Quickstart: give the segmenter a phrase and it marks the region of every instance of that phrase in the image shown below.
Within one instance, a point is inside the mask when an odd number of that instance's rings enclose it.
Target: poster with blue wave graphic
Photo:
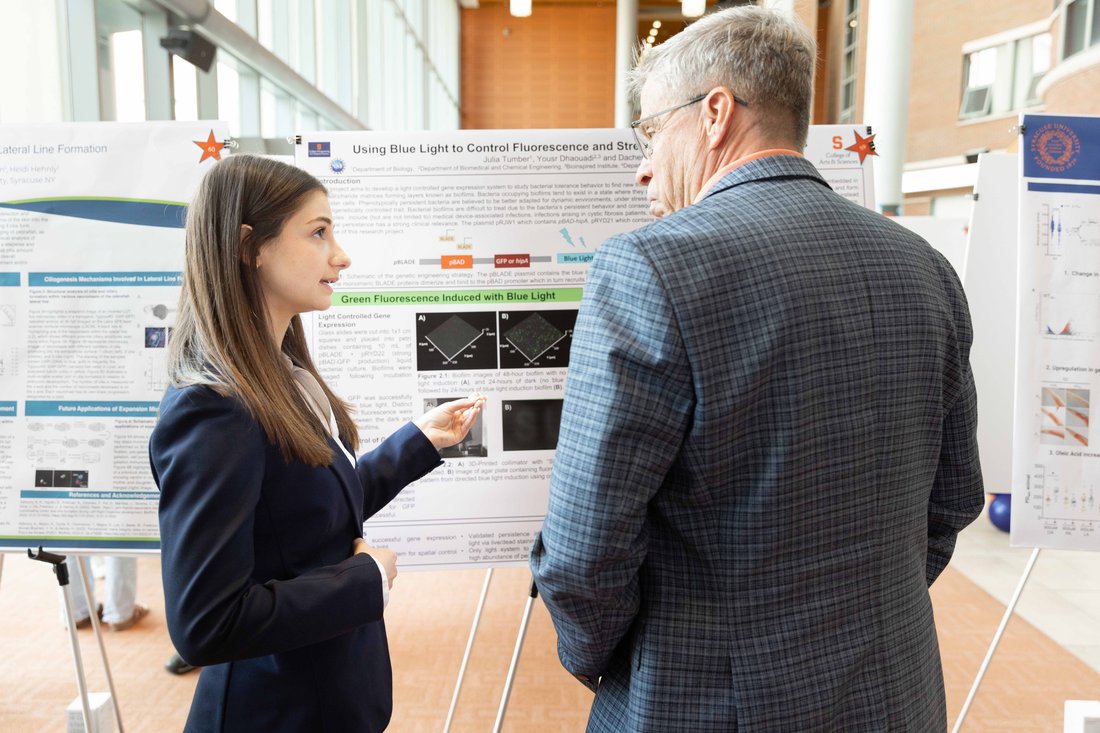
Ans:
[[[228,131],[224,123],[82,123],[0,126],[0,463],[11,468],[0,472],[0,551],[42,546],[52,549],[124,553],[158,549],[157,492],[149,471],[145,448],[166,383],[165,352],[172,335],[181,277],[187,204],[204,173],[224,158]]]

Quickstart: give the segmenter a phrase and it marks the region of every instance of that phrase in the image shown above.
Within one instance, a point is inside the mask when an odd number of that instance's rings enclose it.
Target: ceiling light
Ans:
[[[510,0],[510,15],[517,17],[530,17],[532,10],[532,0]]]
[[[704,14],[706,6],[706,0],[682,0],[682,14],[686,17],[698,17]]]
[[[662,20],[654,20],[653,23],[653,27],[656,28],[660,28],[662,24]]]
[[[651,29],[649,32],[648,36],[652,38],[657,35],[657,31],[655,29]]]

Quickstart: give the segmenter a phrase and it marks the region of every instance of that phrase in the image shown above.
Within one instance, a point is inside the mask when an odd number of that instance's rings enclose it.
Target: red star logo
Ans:
[[[220,161],[220,152],[225,145],[223,142],[216,140],[213,131],[211,130],[207,140],[203,141],[194,141],[192,142],[203,150],[199,163],[203,162],[209,158]]]
[[[859,156],[861,166],[867,156],[878,156],[875,150],[873,141],[876,134],[870,134],[865,138],[860,136],[858,132],[853,131],[857,142],[853,145],[845,148],[845,150],[856,152]]]

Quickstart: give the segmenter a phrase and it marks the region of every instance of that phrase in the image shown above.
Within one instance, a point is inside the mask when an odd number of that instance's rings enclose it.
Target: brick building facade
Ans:
[[[1068,114],[1100,115],[1100,0],[914,0],[911,76],[908,89],[898,90],[909,98],[905,172],[903,176],[904,213],[958,215],[964,208],[975,174],[974,160],[979,152],[1014,150],[1018,136],[1014,131],[1020,111]],[[863,119],[868,16],[877,0],[794,0],[795,12],[817,35],[821,57],[815,86],[814,123],[875,121]]]

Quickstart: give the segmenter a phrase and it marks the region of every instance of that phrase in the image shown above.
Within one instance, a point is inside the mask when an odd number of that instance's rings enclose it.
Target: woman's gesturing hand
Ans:
[[[473,422],[482,409],[486,398],[479,393],[474,393],[466,398],[443,403],[429,411],[415,421],[416,425],[432,443],[437,450],[455,445],[465,438]]]

